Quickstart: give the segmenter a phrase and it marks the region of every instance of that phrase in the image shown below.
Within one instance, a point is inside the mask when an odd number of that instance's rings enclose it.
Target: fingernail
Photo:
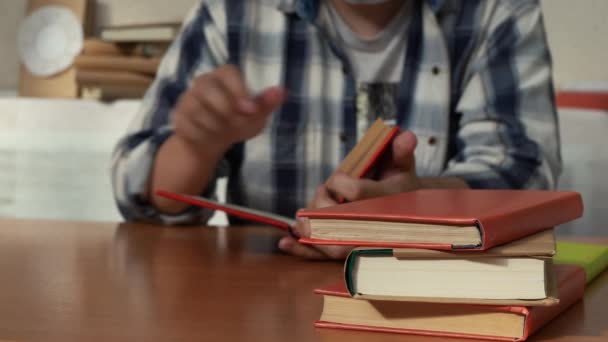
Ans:
[[[283,239],[279,240],[278,246],[280,250],[284,251],[288,251],[290,249],[291,243],[291,239],[287,238],[281,238]]]
[[[242,99],[238,101],[238,105],[240,110],[245,113],[252,114],[256,112],[257,112],[257,105],[254,101],[246,99]]]

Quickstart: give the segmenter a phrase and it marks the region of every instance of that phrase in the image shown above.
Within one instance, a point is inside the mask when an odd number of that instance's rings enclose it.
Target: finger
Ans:
[[[172,115],[173,125],[176,133],[190,141],[196,141],[198,136],[199,127],[193,122],[193,118],[199,116],[202,110],[198,101],[188,93],[181,96],[175,110]]]
[[[255,99],[247,88],[245,82],[239,69],[233,65],[226,65],[216,70],[217,71],[212,75],[217,79],[220,84],[230,96],[234,104],[240,113],[252,115],[260,111],[260,106],[256,103]]]
[[[197,132],[206,131],[211,134],[215,135],[224,133],[224,129],[227,125],[226,120],[222,120],[220,116],[206,108],[202,107],[201,102],[192,93],[187,92],[179,100],[177,115],[182,117],[180,124],[183,126],[188,126],[197,131]]]
[[[318,186],[315,197],[308,207],[313,208],[320,208],[332,206],[339,204],[331,195],[328,189],[325,185],[323,185],[319,187]]]
[[[343,260],[347,257],[350,252],[354,247],[350,246],[314,246],[318,249],[326,256],[326,258],[338,260]]]
[[[201,114],[200,113],[202,109],[198,100],[189,92],[185,92],[184,94],[180,96],[174,111],[174,117],[181,115],[188,116]]]
[[[295,225],[291,228],[298,236],[303,237],[310,237],[310,229],[309,222],[307,218],[298,218]]]
[[[392,149],[392,162],[394,166],[399,168],[403,170],[410,171],[415,169],[415,160],[414,153],[417,143],[417,139],[415,135],[410,131],[406,131],[401,133],[393,140]]]
[[[342,197],[348,201],[355,201],[364,199],[377,197],[393,193],[398,189],[391,189],[392,183],[386,182],[380,182],[368,179],[356,179],[343,174],[337,174],[329,181],[327,186],[332,193],[336,196]]]
[[[284,237],[279,241],[278,245],[279,249],[286,253],[308,259],[317,260],[327,259],[327,256],[320,251],[311,246],[305,245],[298,242],[292,237]]]
[[[271,87],[265,90],[255,98],[255,102],[259,107],[260,112],[264,114],[268,114],[276,110],[285,100],[287,95],[286,91],[283,87],[279,86]]]
[[[248,98],[253,97],[247,88],[241,73],[239,69],[234,65],[227,64],[219,68],[214,72],[214,76],[226,90],[234,99],[244,98]]]
[[[336,173],[327,181],[326,186],[328,190],[334,198],[344,199],[349,201],[356,200],[360,195],[359,191],[360,191],[357,180],[345,174],[341,173]]]
[[[175,134],[183,138],[187,141],[191,143],[195,143],[198,141],[197,136],[198,138],[197,130],[187,118],[185,115],[175,111],[173,118],[173,123]]]
[[[355,201],[366,197],[363,192],[365,189],[361,185],[361,180],[354,178],[342,173],[338,173],[329,179],[326,186],[333,195],[338,198],[344,199],[348,201]]]
[[[234,101],[229,93],[220,83],[220,81],[213,77],[209,77],[203,81],[199,82],[191,88],[191,92],[196,99],[200,102],[200,106],[208,112],[214,113],[226,117],[234,114],[238,110],[234,104]]]

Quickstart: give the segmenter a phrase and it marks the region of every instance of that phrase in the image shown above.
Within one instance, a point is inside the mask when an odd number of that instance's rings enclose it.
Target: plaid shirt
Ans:
[[[179,97],[188,87],[193,78],[228,63],[239,66],[251,91],[256,92],[277,84],[285,85],[289,95],[283,106],[272,115],[265,130],[258,137],[233,146],[218,167],[216,175],[229,177],[227,198],[229,202],[290,216],[312,198],[315,190],[331,173],[356,142],[357,130],[355,83],[348,62],[315,21],[319,3],[313,0],[206,0],[194,9],[162,62],[156,81],[147,93],[131,130],[118,144],[113,159],[113,185],[119,209],[127,220],[144,220],[168,223],[203,223],[212,213],[194,208],[175,216],[161,215],[143,197],[158,148],[173,132],[171,114]],[[420,141],[416,151],[418,176],[461,176],[472,188],[554,189],[561,169],[558,128],[552,85],[551,62],[538,1],[461,0],[433,1],[416,0],[408,32],[408,46],[397,98],[397,124],[414,132]],[[214,192],[214,181],[202,195],[211,196]]]

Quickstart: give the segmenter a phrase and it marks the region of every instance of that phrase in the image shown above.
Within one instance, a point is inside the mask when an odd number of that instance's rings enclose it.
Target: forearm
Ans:
[[[466,181],[460,178],[456,177],[420,177],[419,180],[420,188],[425,189],[466,189],[470,188]]]
[[[155,190],[160,189],[173,192],[194,195],[200,195],[208,186],[213,179],[216,167],[223,157],[227,148],[222,145],[213,143],[205,144],[205,148],[198,148],[174,134],[161,146],[156,157],[150,179],[150,187],[148,193],[148,200],[160,211],[167,214],[176,214],[186,209],[189,205],[179,202],[153,195]]]

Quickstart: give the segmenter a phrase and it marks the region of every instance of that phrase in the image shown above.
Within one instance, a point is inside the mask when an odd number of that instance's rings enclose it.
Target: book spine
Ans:
[[[76,57],[74,64],[77,68],[82,69],[105,70],[124,71],[137,72],[149,74],[155,74],[160,64],[160,58],[147,58],[135,57],[113,56],[98,56],[83,55]]]
[[[559,285],[559,304],[552,306],[542,306],[528,308],[529,313],[526,318],[524,333],[522,341],[544,326],[561,313],[574,304],[583,297],[585,289],[586,279],[586,274],[583,268],[573,265],[558,265],[565,271],[558,273],[559,277],[558,281]]]

